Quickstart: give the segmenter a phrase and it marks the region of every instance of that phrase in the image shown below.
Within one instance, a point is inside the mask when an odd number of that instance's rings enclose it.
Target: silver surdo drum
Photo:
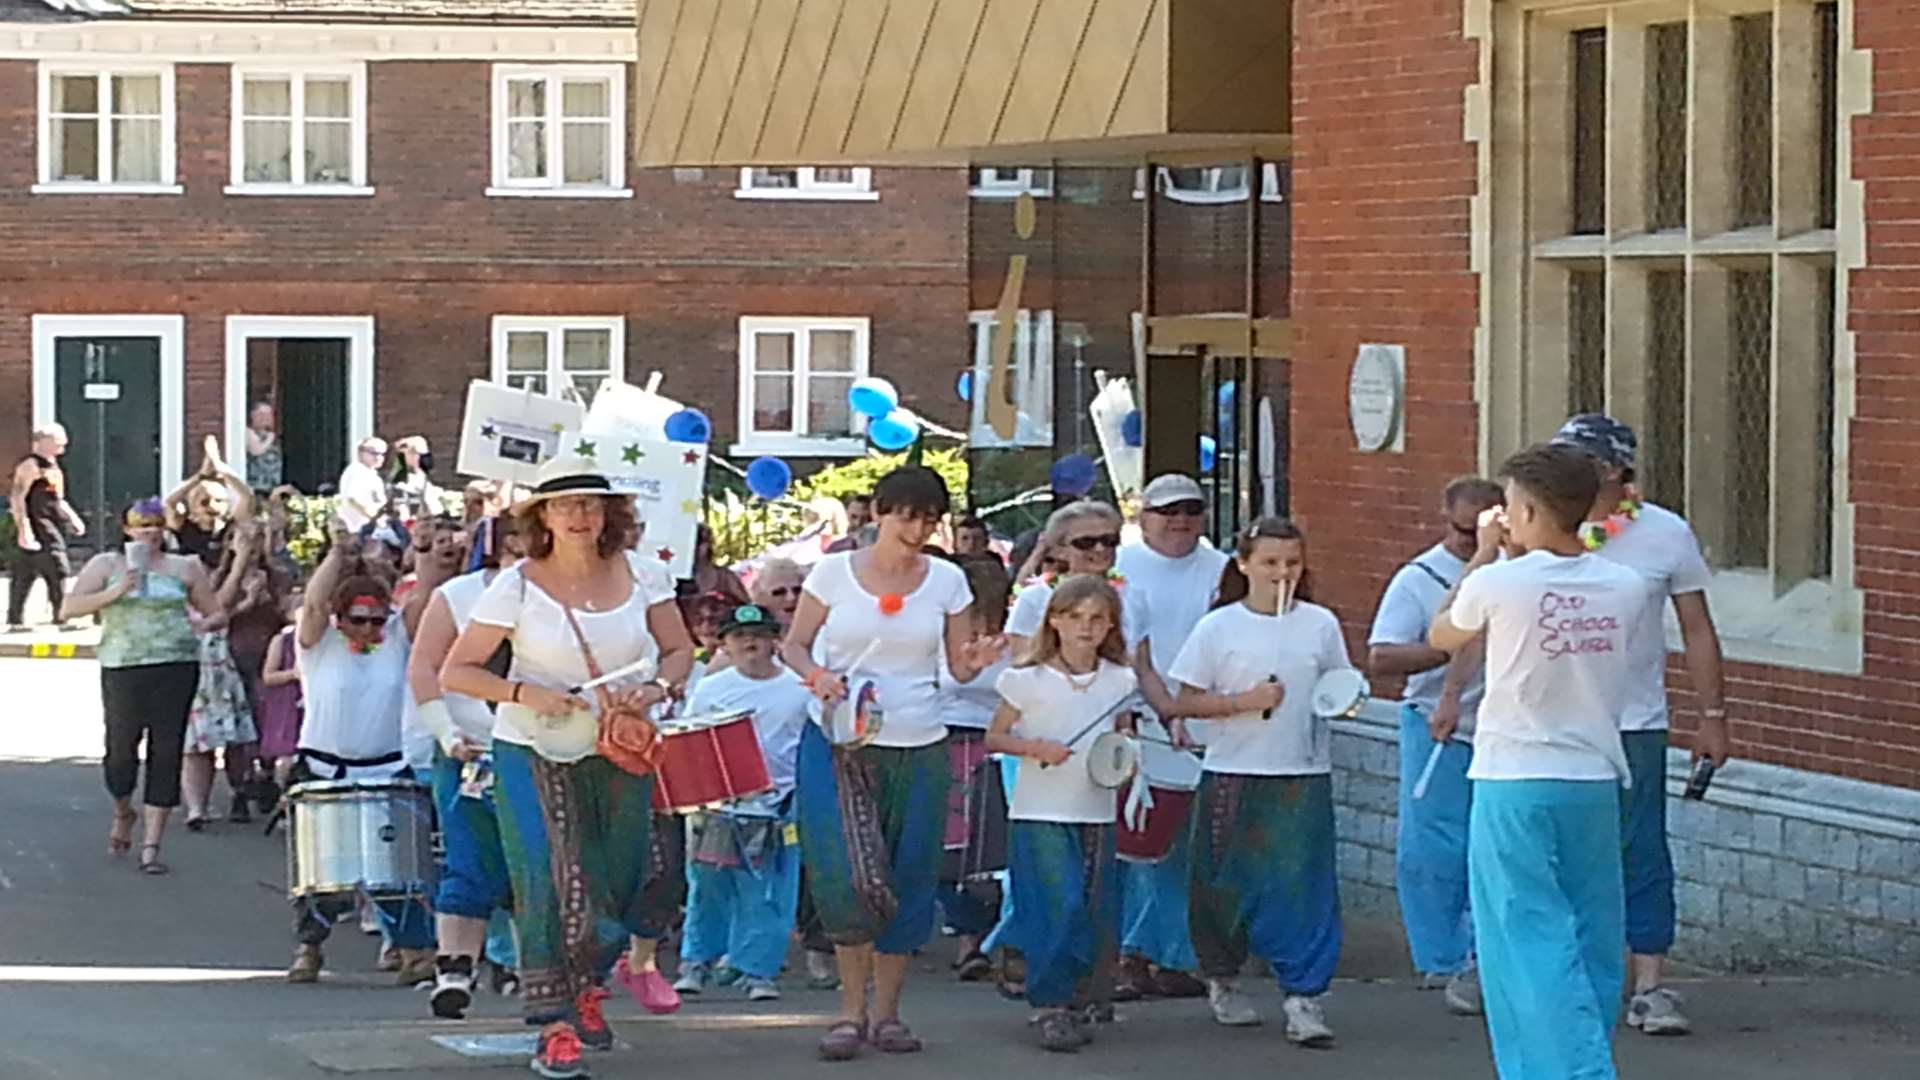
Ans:
[[[375,897],[406,897],[430,895],[437,877],[433,838],[434,817],[430,786],[415,781],[399,779],[321,781],[298,784],[289,789],[288,871],[289,891],[293,897],[361,893]]]

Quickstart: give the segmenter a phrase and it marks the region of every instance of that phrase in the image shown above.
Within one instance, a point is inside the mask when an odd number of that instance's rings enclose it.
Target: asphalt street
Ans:
[[[289,987],[280,976],[291,951],[282,844],[251,827],[217,825],[204,834],[172,833],[165,849],[174,874],[152,879],[105,853],[108,806],[98,775],[100,732],[96,668],[86,660],[0,660],[0,998],[0,1080],[207,1080],[220,1077],[311,1078],[363,1073],[388,1078],[526,1074],[523,1055],[468,1057],[435,1037],[524,1037],[514,1001],[485,996],[468,1023],[429,1021],[425,994],[393,988],[374,970],[374,939],[343,929],[329,948],[329,974],[318,987]],[[784,1001],[750,1006],[726,990],[693,1002],[672,1018],[647,1017],[623,999],[610,1012],[623,1048],[591,1059],[597,1076],[712,1080],[885,1071],[898,1077],[1062,1076],[1167,1078],[1202,1067],[1225,1075],[1319,1077],[1491,1077],[1481,1025],[1446,1015],[1437,994],[1416,993],[1406,978],[1394,926],[1351,923],[1348,963],[1326,1006],[1340,1041],[1332,1051],[1303,1051],[1284,1044],[1271,991],[1258,1000],[1271,1021],[1262,1028],[1229,1030],[1212,1025],[1203,1002],[1127,1004],[1094,1046],[1072,1058],[1045,1054],[1034,1046],[1021,1008],[984,987],[959,985],[946,972],[951,946],[933,942],[909,991],[909,1018],[929,1044],[919,1057],[833,1066],[815,1061],[811,1049],[835,998],[790,984]],[[1657,1041],[1624,1031],[1618,1044],[1622,1076],[1655,1080],[1839,1080],[1920,1077],[1920,978],[1856,977],[1818,980],[1697,979],[1684,985],[1699,1030],[1692,1037]]]

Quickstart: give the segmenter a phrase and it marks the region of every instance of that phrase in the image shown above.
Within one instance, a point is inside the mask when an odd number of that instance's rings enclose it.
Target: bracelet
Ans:
[[[510,703],[519,703],[523,684],[519,682],[510,683],[511,689],[509,700]]]

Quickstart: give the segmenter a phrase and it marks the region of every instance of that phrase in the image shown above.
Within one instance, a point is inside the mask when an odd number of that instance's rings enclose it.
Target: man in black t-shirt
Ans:
[[[58,462],[67,445],[67,434],[61,425],[52,422],[33,429],[31,453],[15,467],[9,502],[17,532],[18,554],[12,562],[8,613],[9,632],[25,631],[25,605],[35,578],[44,581],[56,623],[64,597],[64,578],[69,575],[66,534],[84,535],[84,523],[65,499],[64,476]]]

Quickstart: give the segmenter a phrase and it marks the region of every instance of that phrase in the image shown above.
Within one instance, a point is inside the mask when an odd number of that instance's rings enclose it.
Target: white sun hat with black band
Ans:
[[[530,491],[512,505],[510,513],[518,515],[541,502],[556,498],[577,495],[595,495],[607,497],[630,497],[627,493],[616,491],[608,478],[593,459],[582,456],[558,456],[541,465]]]

